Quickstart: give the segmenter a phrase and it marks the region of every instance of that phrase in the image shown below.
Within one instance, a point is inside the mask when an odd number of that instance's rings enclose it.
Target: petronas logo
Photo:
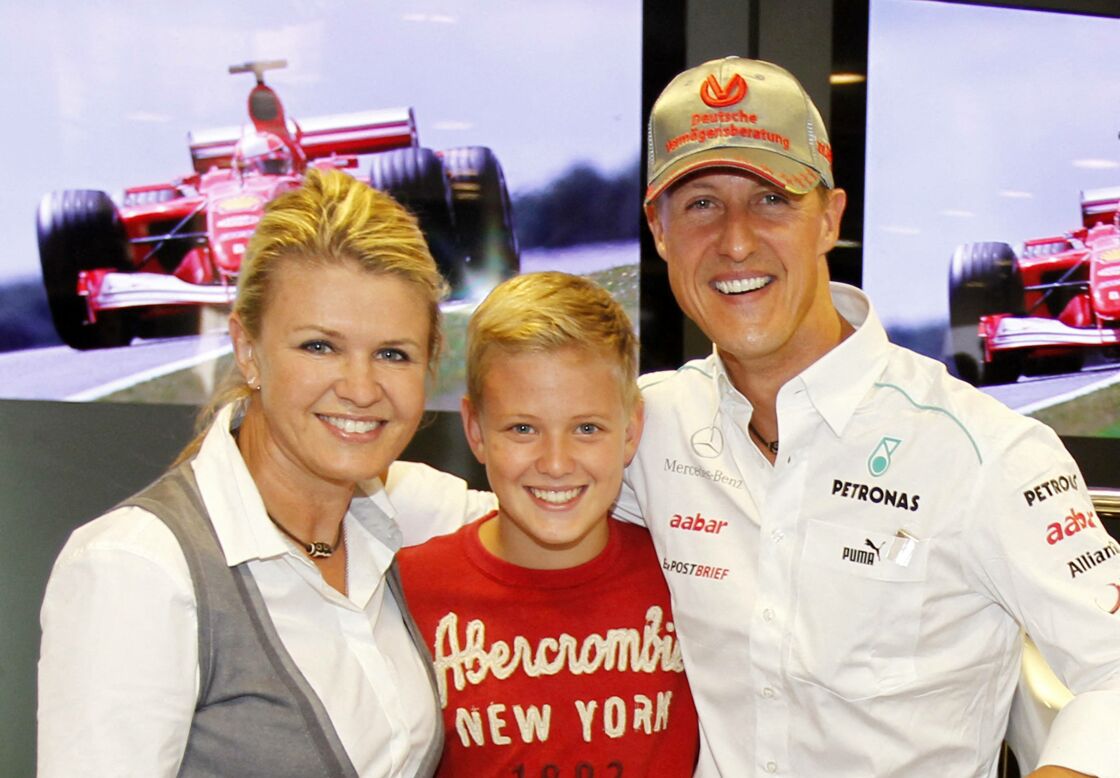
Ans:
[[[884,436],[879,442],[869,457],[867,462],[869,471],[872,476],[877,477],[884,475],[890,467],[893,454],[902,442],[900,439]]]

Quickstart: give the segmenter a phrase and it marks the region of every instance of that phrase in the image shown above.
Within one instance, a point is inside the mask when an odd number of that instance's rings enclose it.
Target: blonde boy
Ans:
[[[483,463],[500,508],[456,533],[399,553],[399,564],[410,608],[433,653],[448,737],[439,775],[588,776],[692,774],[698,742],[696,717],[675,636],[668,591],[646,530],[611,519],[609,512],[640,436],[643,416],[636,381],[636,339],[626,314],[607,292],[584,278],[556,272],[521,275],[498,286],[477,309],[468,328],[468,393],[461,404],[464,428],[473,453]]]

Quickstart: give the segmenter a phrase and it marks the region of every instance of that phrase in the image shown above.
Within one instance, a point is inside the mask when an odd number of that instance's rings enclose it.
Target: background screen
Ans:
[[[1001,241],[1021,256],[1024,240],[1062,235],[1082,227],[1081,192],[1120,186],[1120,69],[1115,62],[1120,46],[1120,18],[911,0],[871,0],[868,54],[867,119],[863,283],[894,340],[940,360],[951,344],[948,289],[951,258],[958,245]],[[1070,349],[1054,348],[1048,360],[1026,366],[1015,383],[986,386],[985,390],[1022,412],[1041,418],[1065,436],[1120,436],[1120,376],[1114,354],[1106,351],[1070,360]],[[963,334],[975,339],[975,322]]]
[[[286,59],[288,67],[265,74],[293,119],[399,107],[413,107],[421,146],[437,149],[476,145],[491,147],[504,169],[522,252],[521,270],[554,268],[593,276],[617,294],[637,322],[642,4],[637,0],[598,3],[593,0],[474,0],[419,5],[403,0],[310,3],[285,0],[226,2],[95,4],[66,0],[48,0],[33,7],[6,3],[0,11],[0,97],[7,110],[0,132],[6,156],[0,190],[0,225],[6,240],[0,256],[0,398],[95,400],[200,404],[229,359],[222,312],[205,316],[203,338],[137,339],[128,347],[80,351],[61,345],[50,320],[41,278],[35,224],[36,207],[45,193],[66,189],[101,189],[118,200],[125,187],[165,182],[192,172],[186,133],[244,123],[252,75],[228,75],[227,66],[251,60]],[[446,309],[449,347],[430,406],[457,410],[462,376],[462,328],[472,306],[470,300]],[[369,162],[363,161],[356,174],[365,178]]]

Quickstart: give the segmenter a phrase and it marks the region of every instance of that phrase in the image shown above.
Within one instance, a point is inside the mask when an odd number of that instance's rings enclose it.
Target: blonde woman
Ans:
[[[311,171],[302,186],[273,200],[248,247],[230,325],[237,376],[214,400],[212,421],[160,481],[74,533],[57,560],[45,595],[39,679],[39,774],[47,776],[409,776],[430,774],[443,742],[427,657],[397,590],[394,554],[402,542],[453,529],[397,522],[378,478],[400,454],[421,421],[426,376],[440,346],[439,306],[444,286],[414,218],[388,197],[341,173]],[[461,481],[428,471],[441,500],[467,494]]]

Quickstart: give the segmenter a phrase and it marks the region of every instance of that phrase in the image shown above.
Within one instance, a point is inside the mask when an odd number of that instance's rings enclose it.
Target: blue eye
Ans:
[[[511,431],[517,434],[531,434],[533,431],[533,427],[528,424],[520,423],[511,425],[510,430]]]
[[[333,346],[328,342],[324,340],[311,340],[305,342],[300,345],[300,349],[315,354],[326,354],[334,351]]]
[[[378,358],[386,361],[403,362],[409,362],[413,361],[411,356],[404,350],[397,348],[383,348],[377,352]]]
[[[599,425],[590,422],[586,423],[583,423],[578,426],[579,433],[587,435],[593,434],[601,430],[600,429]]]

